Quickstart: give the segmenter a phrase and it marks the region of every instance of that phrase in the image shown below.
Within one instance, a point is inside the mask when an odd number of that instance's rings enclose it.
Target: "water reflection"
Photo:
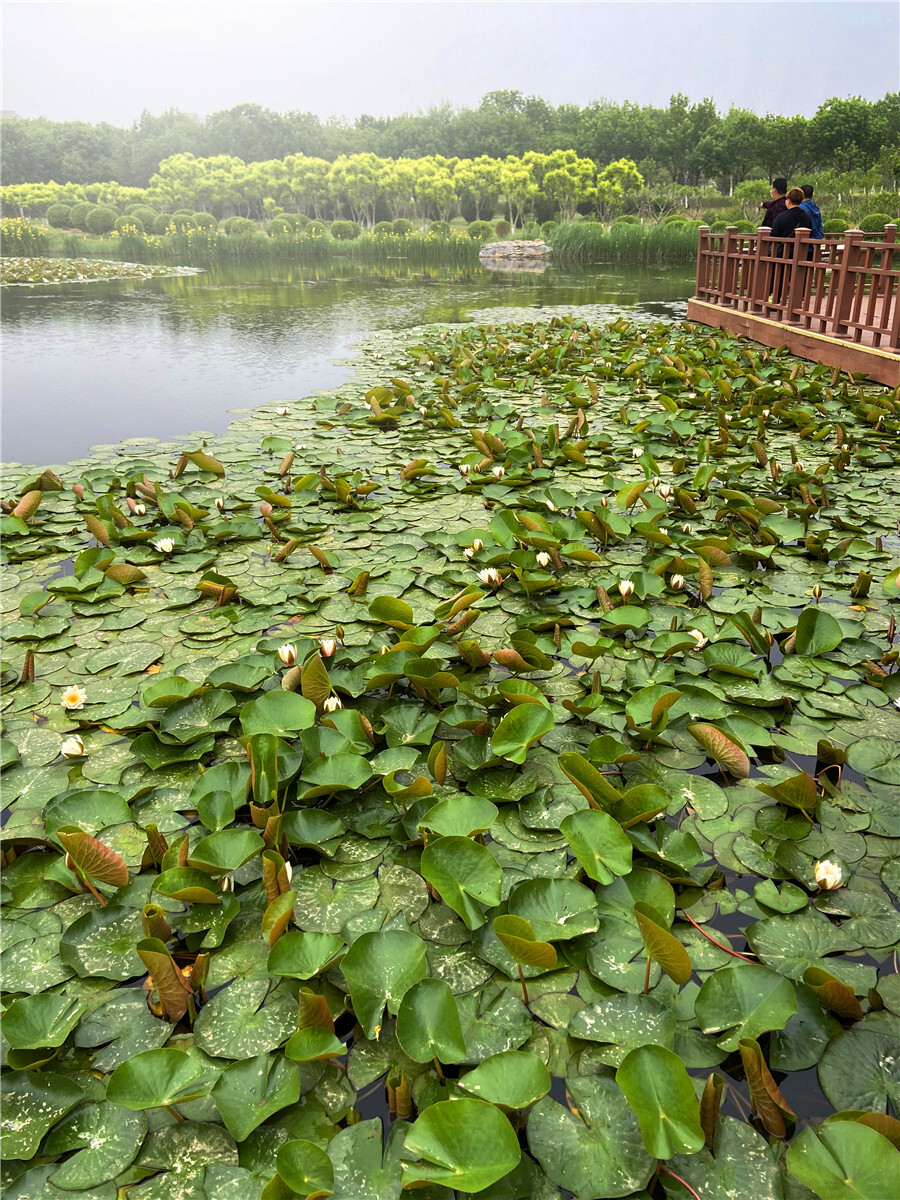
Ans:
[[[475,268],[433,268],[415,272],[400,260],[373,268],[347,262],[227,264],[195,276],[7,290],[4,296],[4,459],[38,464],[59,463],[83,455],[91,445],[147,436],[170,439],[197,427],[219,432],[228,424],[228,410],[305,395],[337,386],[348,378],[348,368],[335,361],[350,356],[355,344],[371,330],[467,320],[471,311],[494,307],[540,308],[563,304],[605,304],[653,310],[656,303],[685,300],[693,280],[686,269],[549,268],[540,275]]]

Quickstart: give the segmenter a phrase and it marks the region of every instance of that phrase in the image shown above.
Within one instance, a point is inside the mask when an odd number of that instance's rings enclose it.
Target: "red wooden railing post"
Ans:
[[[700,226],[698,230],[698,243],[695,290],[695,296],[700,298],[701,290],[705,290],[704,283],[706,277],[707,267],[706,255],[710,230],[708,226]]]
[[[832,289],[834,289],[834,272],[839,274],[833,311],[834,329],[834,337],[848,337],[847,323],[850,316],[855,291],[856,273],[849,268],[858,265],[860,254],[860,245],[864,236],[861,230],[847,230],[844,235],[844,249],[839,263],[832,266]]]
[[[722,303],[732,307],[735,306],[735,284],[737,268],[737,226],[729,226],[725,229],[722,286]]]
[[[756,313],[761,309],[765,309],[768,298],[768,290],[766,284],[765,260],[760,259],[764,243],[771,231],[766,227],[758,227],[756,235],[756,240],[752,261],[752,277],[750,286],[748,290],[749,304],[749,312]]]
[[[800,308],[804,290],[801,268],[801,263],[805,267],[809,242],[810,229],[796,228],[794,235],[794,242],[793,253],[790,265],[784,268],[790,273],[785,290],[786,297],[783,318],[788,323],[798,323],[795,318],[796,311]]]

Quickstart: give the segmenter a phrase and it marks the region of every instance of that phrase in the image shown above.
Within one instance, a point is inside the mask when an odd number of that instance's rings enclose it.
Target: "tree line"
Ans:
[[[241,104],[200,119],[172,108],[157,116],[145,111],[129,130],[111,125],[15,118],[2,121],[4,183],[12,185],[53,181],[85,185],[112,179],[126,187],[147,188],[165,161],[187,154],[199,159],[239,159],[245,164],[280,161],[296,156],[332,163],[364,154],[387,160],[497,160],[566,151],[600,166],[623,160],[632,161],[648,186],[681,185],[694,188],[712,182],[725,193],[746,179],[818,171],[878,173],[880,185],[892,190],[900,173],[900,91],[873,102],[858,98],[828,98],[812,117],[765,114],[735,107],[721,114],[710,97],[694,103],[684,94],[673,95],[667,107],[597,100],[583,107],[573,104],[552,105],[537,96],[507,90],[488,93],[475,108],[440,105],[419,113],[380,118],[364,114],[354,121],[324,120],[309,112],[278,113],[256,104]]]

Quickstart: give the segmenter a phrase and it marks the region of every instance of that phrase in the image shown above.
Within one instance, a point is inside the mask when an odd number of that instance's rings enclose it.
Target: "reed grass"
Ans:
[[[697,249],[697,234],[695,225],[659,225],[649,226],[620,224],[607,227],[595,222],[581,222],[562,225],[553,231],[551,244],[556,262],[586,263],[617,262],[649,265],[656,262],[691,262],[695,260]]]

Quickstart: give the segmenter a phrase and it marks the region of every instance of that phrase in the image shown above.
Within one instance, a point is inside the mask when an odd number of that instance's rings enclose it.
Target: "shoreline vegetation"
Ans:
[[[900,860],[894,805],[900,765],[896,632],[899,394],[684,321],[590,323],[577,315],[523,323],[424,327],[375,335],[361,353],[356,378],[334,391],[245,411],[220,435],[126,442],[65,464],[7,471],[4,508],[3,833],[5,1103],[13,1110],[4,1164],[10,1200],[136,1187],[136,1193],[365,1194],[396,1200],[410,1183],[505,1195],[724,1194],[739,1180],[743,1196],[795,1194],[876,1196],[896,1164],[900,991],[895,966]],[[362,1116],[385,1080],[384,1124]]]

